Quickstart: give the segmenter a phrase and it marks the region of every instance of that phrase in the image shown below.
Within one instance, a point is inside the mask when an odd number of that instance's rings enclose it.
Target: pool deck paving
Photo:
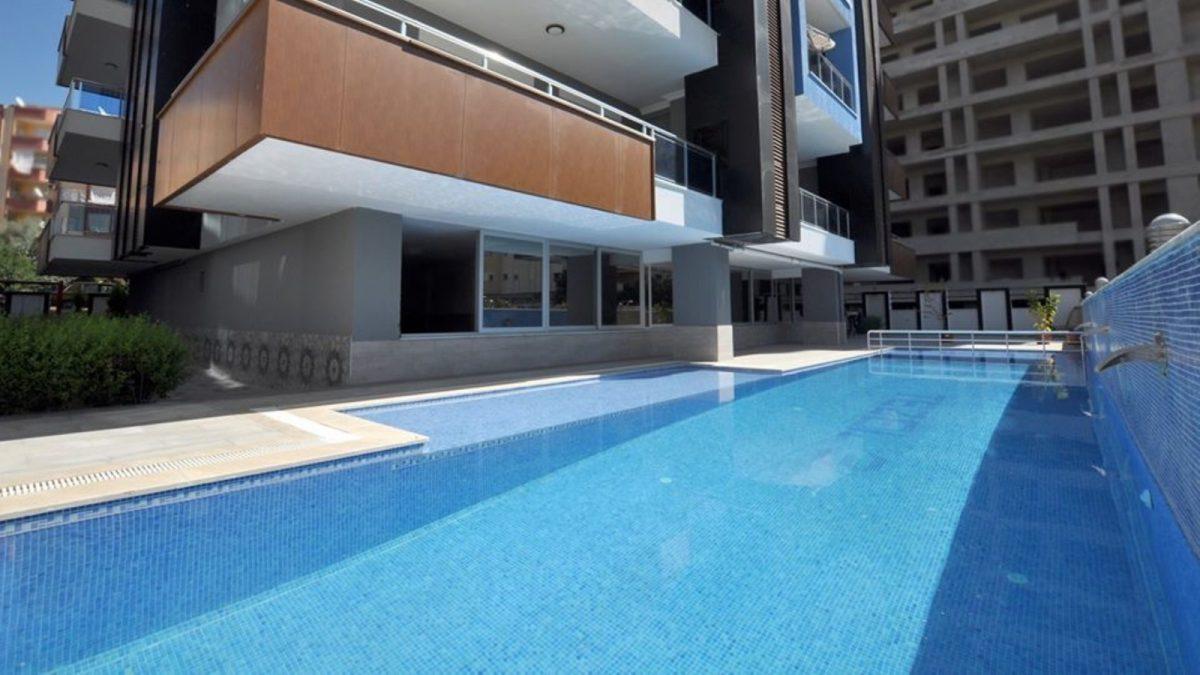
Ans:
[[[672,361],[640,360],[471,377],[306,391],[282,391],[240,386],[200,374],[169,399],[146,405],[69,411],[0,418],[0,521],[9,519],[244,476],[423,443],[424,437],[340,412],[345,409],[410,401],[433,397],[582,380],[623,371],[680,363]],[[861,346],[816,348],[788,345],[754,350],[729,360],[696,365],[783,373],[863,357],[871,352]]]

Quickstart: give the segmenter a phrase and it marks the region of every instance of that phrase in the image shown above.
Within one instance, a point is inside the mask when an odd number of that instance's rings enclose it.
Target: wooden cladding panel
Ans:
[[[339,149],[342,106],[342,91],[345,79],[346,44],[348,29],[344,24],[306,7],[286,2],[270,2],[263,94],[263,131],[271,136],[325,148]]]
[[[615,135],[580,116],[563,113],[554,119],[554,192],[557,198],[610,211],[616,211],[619,198],[620,159],[618,141]],[[586,157],[589,161],[574,161],[574,157]]]
[[[464,126],[462,131],[464,142],[464,178],[479,182],[534,194],[553,197],[553,109],[539,100],[498,83],[478,78],[471,78],[467,81]]]
[[[654,181],[652,149],[648,142],[620,133],[617,137],[620,173],[619,196],[615,211],[624,215],[642,218],[653,218],[652,206],[654,198]]]
[[[402,47],[372,34],[350,30],[347,44],[347,63],[340,148],[349,153],[433,172],[458,176],[463,172],[462,129],[466,78],[464,73],[447,69],[429,60],[409,56]]]
[[[447,58],[367,28],[298,0],[258,0],[173,100],[161,119],[157,198],[159,203],[261,137],[267,136],[641,218],[653,219],[652,143]]]
[[[266,38],[267,8],[264,3],[252,9],[210,55],[208,60],[176,95],[159,121],[156,169],[155,202],[160,202],[204,172],[226,160],[241,147],[259,136],[261,127],[263,52]]]

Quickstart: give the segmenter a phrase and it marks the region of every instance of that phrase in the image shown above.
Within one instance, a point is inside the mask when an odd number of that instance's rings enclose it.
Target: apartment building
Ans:
[[[6,220],[20,220],[28,218],[43,220],[49,216],[52,200],[51,189],[47,174],[50,133],[58,115],[57,109],[18,104],[0,106],[0,193],[3,197],[3,211],[0,215]]]
[[[910,183],[908,199],[892,203],[892,230],[917,256],[916,273],[910,283],[856,283],[849,288],[849,300],[885,327],[1030,329],[1026,295],[1029,289],[1063,295],[1060,324],[1096,277],[1116,275],[1147,254],[1145,226],[1160,213],[1176,212],[1196,221],[1200,213],[1200,1],[1191,0],[916,0],[891,2],[896,42],[884,50],[884,69],[896,86],[901,110],[886,123],[887,147],[904,165]]]
[[[882,148],[878,21],[874,0],[531,0],[486,4],[471,0],[76,0],[64,27],[60,78],[80,93],[56,134],[55,178],[78,186],[81,215],[48,232],[44,268],[128,275],[134,307],[179,327],[206,362],[242,379],[291,387],[447,376],[640,357],[725,358],[742,349],[781,341],[836,343],[844,338],[843,269],[890,270],[892,247],[885,227],[889,186],[898,187]],[[56,251],[58,240],[105,242],[105,252]],[[111,205],[96,199],[98,187],[113,187]]]

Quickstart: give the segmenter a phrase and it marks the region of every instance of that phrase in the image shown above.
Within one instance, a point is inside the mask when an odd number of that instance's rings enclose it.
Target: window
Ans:
[[[941,283],[950,281],[951,276],[950,269],[950,263],[946,261],[936,261],[928,263],[928,278],[931,283]]]
[[[912,224],[908,221],[901,221],[891,223],[891,230],[893,235],[904,238],[912,236]]]
[[[601,253],[601,304],[602,326],[639,326],[642,322],[641,314],[640,259],[638,255],[605,251]]]
[[[411,334],[422,333],[467,332],[475,330],[477,248],[479,236],[477,231],[462,229],[407,224],[404,229],[402,249],[401,332]]]
[[[484,238],[483,271],[483,319],[482,324],[484,328],[526,328],[543,326],[543,295],[542,291],[543,261],[543,244],[539,242],[500,238],[488,236]]]
[[[750,292],[750,272],[746,270],[735,269],[730,271],[730,288],[731,322],[736,323],[747,323],[751,321],[749,300]]]
[[[929,197],[944,196],[947,192],[946,172],[927,173],[924,178],[924,188],[925,196]]]
[[[920,142],[922,151],[930,151],[939,149],[944,147],[944,134],[942,128],[923,131],[920,135]]]
[[[950,233],[950,226],[948,217],[941,216],[928,218],[926,222],[926,233],[932,236],[945,235]]]
[[[649,325],[665,325],[673,323],[673,269],[668,265],[655,265],[648,268],[648,319]]]
[[[89,207],[87,210],[87,232],[95,234],[107,234],[111,232],[111,228],[113,216],[113,210],[108,208],[93,208]]]
[[[753,290],[754,322],[764,322],[771,321],[778,318],[771,316],[772,304],[772,282],[769,273],[759,271],[753,273]]]
[[[972,79],[972,87],[974,92],[981,92],[1003,87],[1007,85],[1007,73],[1003,68],[976,74]]]
[[[596,325],[596,249],[550,244],[549,249],[549,285],[550,327],[587,327]]]

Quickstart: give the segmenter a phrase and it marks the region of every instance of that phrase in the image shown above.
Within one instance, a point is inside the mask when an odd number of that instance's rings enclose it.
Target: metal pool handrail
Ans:
[[[678,172],[662,172],[656,165],[656,175],[681,185],[713,196],[717,195],[717,158],[713,153],[649,122],[492,51],[421,22],[372,0],[347,0],[347,1],[392,20],[396,24],[390,25],[357,14],[353,15],[362,20],[456,58],[469,61],[499,77],[526,86],[530,84],[512,76],[514,72],[531,79],[534,87],[553,97],[619,124],[653,139],[660,149],[664,144],[683,148],[682,165]],[[337,11],[346,12],[341,4],[325,0],[315,1]],[[438,45],[439,40],[466,52],[471,59]],[[437,39],[431,43],[426,36],[432,36]],[[697,164],[703,166],[703,171],[697,170]]]
[[[980,350],[1029,351],[1031,346],[1046,352],[1051,344],[1056,344],[1059,350],[1066,352],[1083,352],[1083,334],[1075,331],[975,331],[953,330],[870,330],[867,336],[868,349],[904,348],[909,349],[963,350]]]

